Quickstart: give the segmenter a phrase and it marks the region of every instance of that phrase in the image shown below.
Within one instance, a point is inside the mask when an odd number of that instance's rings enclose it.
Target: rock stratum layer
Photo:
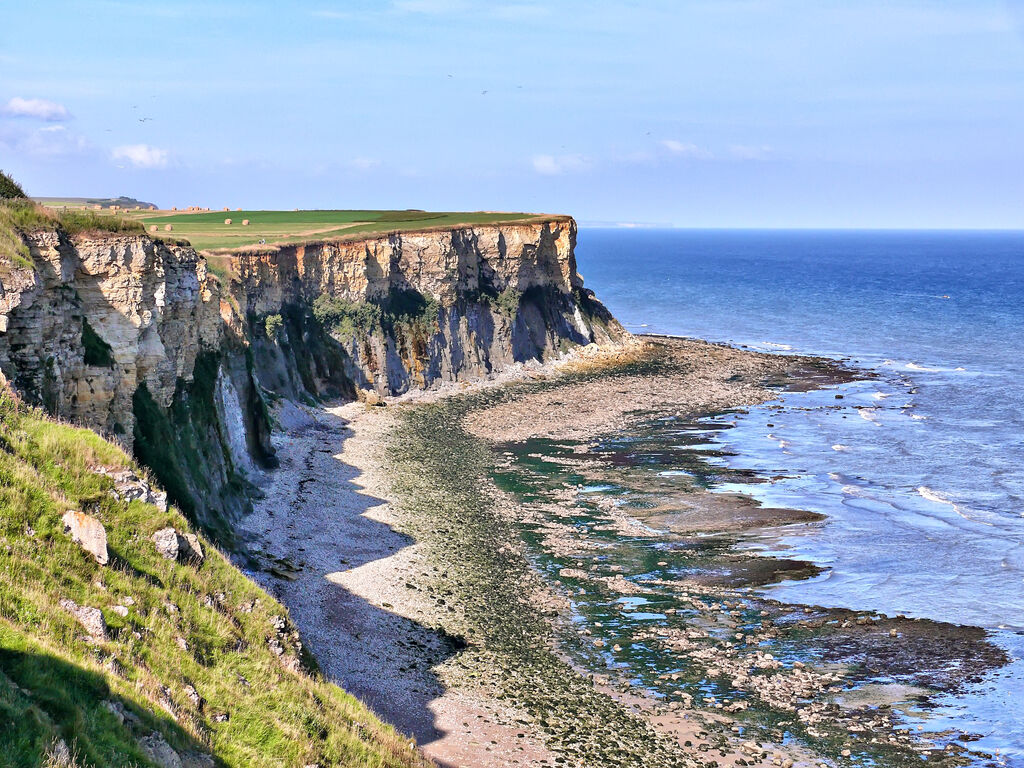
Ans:
[[[247,505],[245,491],[257,467],[273,465],[266,397],[281,396],[307,400],[396,394],[449,381],[480,378],[523,362],[549,359],[575,346],[616,340],[625,333],[582,282],[574,258],[576,227],[572,219],[559,217],[542,222],[389,234],[358,240],[266,247],[233,254],[226,277],[209,274],[206,260],[189,247],[170,244],[141,235],[94,234],[69,237],[57,229],[24,235],[34,267],[0,261],[0,373],[25,399],[56,415],[118,439],[154,472],[178,504],[208,530],[230,539],[231,522]]]

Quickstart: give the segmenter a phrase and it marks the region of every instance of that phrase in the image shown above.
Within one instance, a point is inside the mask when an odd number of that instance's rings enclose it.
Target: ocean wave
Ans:
[[[965,514],[964,508],[943,494],[923,485],[916,488],[919,495],[923,498],[931,502],[949,506],[960,517],[971,522],[980,523],[991,527],[992,524],[972,517]]]
[[[970,373],[965,367],[961,366],[951,367],[929,366],[913,361],[905,362],[896,360],[886,359],[880,365],[880,367],[887,367],[902,370],[918,372],[941,373]],[[974,375],[985,375],[983,374],[971,374]]]
[[[859,407],[857,410],[858,414],[864,419],[876,425],[881,426],[881,422],[875,417],[876,409],[875,408]]]

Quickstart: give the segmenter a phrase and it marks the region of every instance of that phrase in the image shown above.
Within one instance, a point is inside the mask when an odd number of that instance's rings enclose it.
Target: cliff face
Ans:
[[[0,262],[0,375],[27,399],[55,414],[115,437],[151,467],[179,505],[210,530],[226,537],[233,516],[246,507],[244,488],[259,466],[272,464],[264,392],[299,398],[354,397],[365,389],[391,395],[442,381],[484,376],[518,362],[547,359],[575,345],[614,340],[624,331],[583,286],[574,260],[575,223],[561,217],[547,222],[395,234],[358,241],[285,246],[235,254],[229,288],[207,273],[206,263],[192,248],[170,245],[143,236],[83,235],[73,240],[54,230],[26,236],[34,268]]]
[[[269,425],[256,400],[260,396],[244,340],[226,302],[222,302],[219,283],[207,275],[205,261],[190,248],[166,245],[143,236],[69,239],[58,231],[43,231],[26,237],[34,270],[7,263],[0,270],[0,373],[28,402],[42,406],[51,414],[92,428],[119,441],[152,468],[178,504],[212,531],[228,533],[232,517],[246,507],[243,489],[255,462],[269,460]]]
[[[288,246],[236,256],[234,291],[253,328],[261,371],[281,385],[305,389],[316,396],[353,386],[392,395],[444,381],[481,377],[517,362],[544,360],[575,345],[606,342],[622,335],[622,329],[584,287],[575,264],[576,223],[567,218],[535,223],[396,234],[353,242]],[[281,315],[284,331],[272,337],[258,333],[260,318]],[[316,320],[336,342],[324,344],[312,330]]]
[[[190,249],[166,246],[143,237],[96,239],[74,243],[56,232],[40,232],[27,238],[36,270],[15,270],[0,299],[0,309],[7,325],[0,339],[0,368],[15,386],[54,413],[113,435],[131,446],[134,423],[131,404],[135,389],[144,384],[154,400],[165,408],[170,405],[178,378],[189,378],[201,347],[220,346],[219,287],[206,279],[204,262]]]

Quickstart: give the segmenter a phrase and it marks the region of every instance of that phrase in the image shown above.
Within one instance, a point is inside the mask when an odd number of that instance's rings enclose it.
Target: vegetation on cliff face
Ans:
[[[368,299],[362,302],[352,302],[325,294],[318,296],[313,303],[313,312],[316,319],[338,337],[348,340],[382,331],[392,336],[399,325],[428,327],[436,322],[440,311],[440,305],[436,299],[413,289],[402,290],[393,288],[385,297]]]
[[[377,720],[363,705],[310,670],[283,606],[249,580],[205,540],[203,561],[179,562],[160,555],[151,536],[167,526],[186,533],[189,523],[173,508],[166,511],[120,492],[112,473],[138,469],[122,451],[90,431],[56,423],[7,392],[0,392],[0,767],[33,767],[69,754],[76,766],[154,766],[159,750],[172,748],[184,766],[410,766],[422,764],[403,738]],[[110,561],[103,567],[65,532],[62,517],[68,509],[93,515],[105,528]],[[94,609],[92,630],[75,618],[70,600],[79,609]]]
[[[16,267],[29,269],[33,267],[29,250],[20,234],[20,229],[16,223],[17,213],[21,207],[3,200],[0,204],[0,261],[7,262]]]
[[[83,317],[82,322],[82,342],[84,350],[84,361],[86,365],[106,367],[112,367],[114,363],[111,346],[101,338],[92,327],[87,318]]]
[[[163,408],[154,399],[144,383],[133,394],[134,434],[134,452],[139,461],[151,469],[167,490],[172,501],[222,546],[232,546],[235,520],[248,509],[248,498],[253,486],[233,463],[215,400],[218,375],[222,358],[215,352],[207,351],[197,355],[191,381],[179,380],[169,408]],[[249,414],[250,420],[264,418],[264,412]],[[257,458],[269,460],[269,455]]]

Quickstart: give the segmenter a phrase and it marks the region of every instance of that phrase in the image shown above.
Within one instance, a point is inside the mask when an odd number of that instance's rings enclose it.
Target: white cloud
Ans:
[[[672,154],[678,156],[696,158],[710,158],[711,154],[708,150],[704,149],[693,143],[686,143],[672,139],[664,139],[660,144]]]
[[[62,125],[27,126],[25,123],[0,122],[0,150],[17,154],[52,160],[65,158],[74,155],[84,155],[92,150],[90,143],[82,136],[74,133]]]
[[[34,155],[48,157],[53,157],[85,153],[89,148],[89,144],[84,137],[72,134],[61,126],[47,126],[36,131],[27,138],[24,144],[24,151]]]
[[[361,170],[368,170],[380,166],[380,161],[376,159],[367,157],[356,157],[350,161],[350,165],[355,168]]]
[[[589,160],[581,155],[568,155],[558,156],[542,154],[533,156],[531,163],[536,172],[543,175],[559,175],[566,172],[584,170],[590,166]]]
[[[773,152],[773,148],[767,145],[732,145],[729,150],[731,155],[736,158],[743,160],[758,160],[768,158]]]
[[[112,152],[112,159],[126,161],[136,168],[145,169],[163,168],[167,166],[169,157],[169,151],[143,144],[117,146]]]
[[[26,117],[55,122],[63,121],[70,119],[70,112],[62,105],[45,99],[13,97],[7,103],[3,109],[4,114],[17,117]]]

